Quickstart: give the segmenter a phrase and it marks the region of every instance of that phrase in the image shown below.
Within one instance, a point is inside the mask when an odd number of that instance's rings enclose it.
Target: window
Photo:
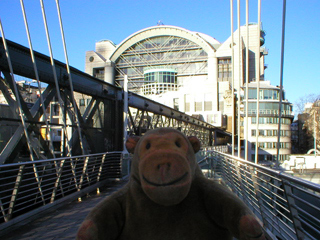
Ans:
[[[212,94],[210,93],[206,93],[204,96],[204,111],[212,111]]]
[[[80,107],[81,106],[85,106],[85,99],[80,99],[79,102]]]
[[[174,98],[173,101],[173,105],[175,110],[179,110],[179,99],[178,98]]]
[[[156,82],[159,83],[172,83],[176,84],[176,72],[174,71],[160,71],[155,69],[153,72],[147,72],[144,74],[144,78],[145,84]]]
[[[195,98],[195,104],[194,102],[195,106],[195,111],[197,112],[202,111],[202,95],[196,95]]]
[[[255,89],[248,89],[248,99],[257,99],[257,90]]]
[[[219,111],[223,111],[224,109],[224,93],[219,93],[219,97],[218,95],[219,101]]]
[[[207,122],[213,124],[214,122],[214,115],[212,114],[208,114],[207,117]]]
[[[97,78],[101,80],[104,80],[104,68],[94,68],[93,71],[93,75],[96,79]]]
[[[202,111],[202,102],[195,102],[195,111],[197,112]]]
[[[266,159],[265,157],[265,160],[272,161],[273,159],[273,155],[265,155]]]
[[[223,59],[219,59],[218,62],[218,81],[228,81],[230,80],[232,76],[231,58],[227,58]]]
[[[269,142],[266,143],[266,148],[271,149],[273,148],[273,143]]]
[[[188,94],[186,94],[185,97],[185,112],[190,112],[190,108],[191,96]]]
[[[251,143],[251,149],[254,150],[255,148],[255,143]]]

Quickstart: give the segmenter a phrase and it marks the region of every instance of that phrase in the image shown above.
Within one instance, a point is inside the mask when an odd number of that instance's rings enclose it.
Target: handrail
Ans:
[[[253,163],[221,152],[213,151],[206,151],[205,157],[199,163],[207,177],[221,180],[222,183],[225,184],[249,206],[257,217],[261,220],[265,228],[272,235],[281,239],[320,239],[320,185],[287,174],[283,172]]]

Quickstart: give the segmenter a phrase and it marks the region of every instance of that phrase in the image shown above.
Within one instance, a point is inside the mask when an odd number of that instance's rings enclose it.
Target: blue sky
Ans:
[[[66,42],[70,65],[84,71],[85,51],[94,50],[96,42],[103,39],[108,39],[117,44],[133,33],[144,28],[156,25],[159,20],[166,25],[173,25],[185,28],[189,30],[205,33],[223,43],[230,35],[230,0],[164,0],[160,1],[140,0],[60,0],[60,6],[65,32]],[[283,82],[286,93],[286,98],[294,104],[299,98],[309,94],[315,94],[320,95],[320,50],[319,46],[320,36],[319,24],[320,0],[287,0],[284,69]],[[282,22],[282,0],[261,0],[261,17],[263,28],[267,33],[265,46],[270,52],[265,61],[269,68],[265,71],[266,80],[270,80],[272,85],[279,85],[280,81],[281,28]],[[0,0],[0,15],[6,38],[23,45],[28,46],[19,0]],[[39,0],[25,0],[24,3],[26,10],[34,50],[49,55],[44,28],[40,4]],[[47,16],[54,57],[60,61],[65,62],[55,2],[54,0],[44,0]],[[249,22],[257,22],[257,0],[249,0],[250,8]],[[245,24],[245,1],[241,0],[241,25]],[[234,1],[234,11],[237,12],[237,1]],[[235,15],[234,29],[237,24]]]

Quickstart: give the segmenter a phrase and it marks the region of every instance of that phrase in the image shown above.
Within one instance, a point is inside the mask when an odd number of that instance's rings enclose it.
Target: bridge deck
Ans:
[[[15,240],[19,239],[23,240],[44,239],[48,240],[67,239],[75,239],[76,234],[79,227],[82,222],[91,209],[100,201],[105,197],[109,195],[123,186],[127,181],[120,181],[104,187],[105,188],[100,188],[100,194],[92,193],[87,197],[83,197],[81,202],[73,201],[49,213],[41,215],[38,220],[31,222],[33,223],[28,224],[1,237],[2,240]]]

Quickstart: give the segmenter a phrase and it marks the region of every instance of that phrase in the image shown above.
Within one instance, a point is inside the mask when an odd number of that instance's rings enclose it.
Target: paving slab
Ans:
[[[104,198],[120,188],[125,185],[127,181],[126,180],[114,182],[107,186],[100,188],[100,194],[93,192],[82,198],[81,202],[77,201],[73,201],[51,212],[44,215],[40,215],[38,219],[20,228],[8,233],[4,236],[1,236],[1,240],[28,240],[43,239],[47,240],[70,239],[75,239],[77,231],[81,224],[84,219],[93,207],[97,204]]]

